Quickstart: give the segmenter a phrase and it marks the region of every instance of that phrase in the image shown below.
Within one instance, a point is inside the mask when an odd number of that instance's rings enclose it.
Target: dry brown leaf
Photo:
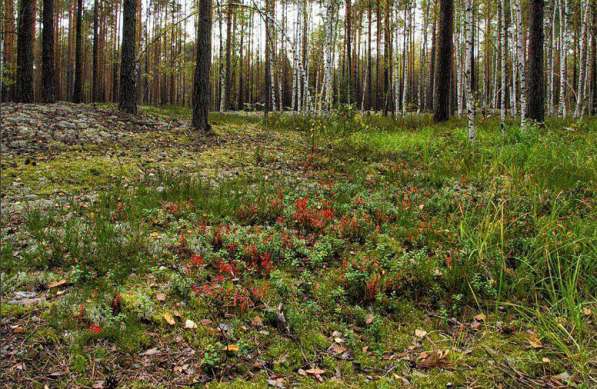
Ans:
[[[479,315],[474,316],[474,320],[480,322],[485,322],[486,320],[486,315],[483,313],[477,314]]]
[[[582,310],[583,314],[588,317],[592,315],[592,310],[590,308],[586,307],[585,306]]]
[[[451,366],[451,363],[447,359],[448,354],[450,350],[436,350],[429,352],[424,352],[420,353],[416,364],[418,368],[428,369],[433,368],[446,368]]]
[[[172,315],[168,312],[167,312],[163,314],[164,321],[165,320],[169,325],[173,326],[177,323],[176,322]]]
[[[65,279],[61,279],[61,280],[48,284],[48,289],[50,289],[62,286],[67,284],[67,282]]]
[[[334,354],[341,354],[347,351],[347,349],[346,347],[342,345],[337,343],[334,343],[327,349]]]
[[[543,345],[540,339],[537,335],[537,334],[533,332],[529,332],[527,338],[527,339],[529,343],[532,348],[537,349],[543,348]]]
[[[311,375],[321,382],[323,381],[323,378],[320,376],[325,373],[325,370],[318,368],[312,368],[305,371],[308,375]]]
[[[255,327],[262,327],[263,325],[263,321],[261,317],[257,315],[251,321],[251,325]]]
[[[415,336],[419,338],[423,338],[428,335],[427,331],[426,331],[422,329],[416,329],[415,332]]]

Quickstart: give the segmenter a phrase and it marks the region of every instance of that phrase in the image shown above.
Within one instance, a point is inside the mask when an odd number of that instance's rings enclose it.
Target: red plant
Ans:
[[[295,206],[295,211],[293,218],[297,223],[307,228],[317,230],[321,230],[333,219],[334,215],[329,203],[324,201],[324,209],[314,209],[308,208],[308,197],[296,199]]]
[[[223,275],[227,273],[234,277],[236,271],[233,264],[222,261],[221,260],[218,264],[218,272],[222,275]]]
[[[95,324],[91,324],[89,327],[89,331],[93,334],[95,335],[99,335],[102,331],[102,329],[99,325]]]
[[[381,276],[378,274],[374,274],[367,282],[366,284],[365,297],[368,301],[370,301],[374,300],[376,296],[380,289],[381,283]]]
[[[197,254],[191,256],[191,264],[194,266],[200,266],[204,265],[205,262],[203,257],[200,255],[195,255]]]

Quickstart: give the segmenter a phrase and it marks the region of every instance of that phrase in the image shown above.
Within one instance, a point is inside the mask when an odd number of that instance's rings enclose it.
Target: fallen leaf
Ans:
[[[482,313],[478,314],[479,315],[474,316],[474,320],[480,322],[485,322],[486,320],[486,315]]]
[[[263,321],[261,317],[257,315],[251,321],[251,325],[255,327],[259,327],[263,326]]]
[[[592,310],[590,308],[584,307],[582,310],[583,314],[588,317],[592,315]]]
[[[62,286],[68,283],[67,282],[65,279],[61,279],[61,280],[48,284],[48,289],[50,289]]]
[[[238,345],[234,344],[230,344],[224,347],[224,351],[233,352],[238,352],[240,349]]]
[[[139,355],[144,356],[149,356],[157,354],[160,352],[158,348],[151,348],[139,354]]]
[[[163,314],[163,317],[164,319],[169,325],[174,326],[176,323],[175,319],[173,317],[170,313],[167,312]]]
[[[162,302],[166,300],[166,295],[163,293],[157,293],[155,296],[157,301]]]
[[[304,371],[306,373],[313,376],[318,380],[321,382],[323,381],[323,378],[320,376],[325,373],[325,370],[318,368],[312,368]]]
[[[16,325],[18,326],[10,327],[12,328],[14,333],[17,334],[25,333],[25,329],[23,327]]]
[[[549,358],[545,357],[543,357],[542,360],[543,363],[550,363],[551,361]]]
[[[540,339],[537,335],[537,334],[533,332],[529,332],[527,338],[528,341],[531,347],[535,349],[539,349],[543,347],[543,345]]]
[[[285,383],[284,379],[280,377],[281,378],[269,379],[268,378],[267,383],[271,386],[275,387],[276,388],[281,388],[279,389],[285,388],[284,382]]]
[[[419,338],[423,338],[428,334],[427,331],[426,331],[422,329],[416,329],[415,332],[415,336]]]
[[[333,343],[328,349],[328,351],[332,352],[334,354],[341,354],[347,351],[347,349],[346,347],[342,345],[337,343]]]
[[[188,329],[195,329],[197,328],[197,324],[193,321],[189,319],[188,318],[185,322],[185,328]]]
[[[447,360],[447,356],[450,350],[436,350],[429,352],[424,352],[420,353],[416,365],[419,368],[427,369],[434,368],[446,368],[451,366],[450,362]]]

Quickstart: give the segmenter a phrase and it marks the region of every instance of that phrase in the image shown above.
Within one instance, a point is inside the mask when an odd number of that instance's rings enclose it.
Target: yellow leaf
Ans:
[[[163,314],[163,316],[164,320],[170,325],[172,326],[176,324],[176,322],[172,315],[169,313],[167,312]]]
[[[234,344],[231,344],[224,347],[224,351],[233,352],[238,352],[240,349],[238,345]]]
[[[543,347],[542,343],[538,336],[533,332],[529,332],[528,337],[527,339],[531,347],[535,349],[539,349]]]

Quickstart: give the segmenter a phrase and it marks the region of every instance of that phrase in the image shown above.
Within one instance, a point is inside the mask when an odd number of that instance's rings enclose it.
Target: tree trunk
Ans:
[[[507,26],[505,18],[505,4],[498,2],[499,11],[502,24],[500,32],[501,37],[500,58],[501,87],[500,94],[500,125],[503,133],[505,129],[506,109],[506,91],[508,83],[507,82],[507,69],[506,65],[507,59]]]
[[[135,114],[137,113],[137,94],[135,69],[136,63],[135,55],[136,47],[136,14],[136,2],[141,0],[123,0],[123,27],[121,53],[120,90],[119,109],[124,112]]]
[[[193,117],[192,121],[194,128],[201,132],[208,132],[212,129],[208,122],[208,117],[211,93],[209,79],[210,75],[211,57],[211,39],[212,17],[212,0],[199,0],[199,22],[197,36],[197,55],[194,79],[193,98]]]
[[[82,0],[78,0],[77,5],[76,27],[75,48],[75,77],[73,97],[73,102],[77,103],[81,103],[83,99],[82,91],[83,85],[83,77],[82,50],[83,52],[82,43],[82,18],[83,4]]]
[[[98,24],[99,20],[98,15],[98,0],[94,0],[93,19],[93,53],[92,90],[92,102],[98,101],[99,90],[99,86],[98,84],[99,80],[98,61],[99,54],[98,39]]]
[[[44,102],[51,103],[55,102],[55,88],[56,84],[55,75],[54,48],[54,0],[43,0],[43,21],[42,66],[42,81],[43,85],[42,90],[42,97]]]
[[[439,122],[448,120],[450,116],[450,88],[452,61],[452,45],[453,23],[454,7],[453,0],[439,0],[440,7],[437,56],[436,60],[435,79],[435,86],[437,98],[437,102],[434,114],[434,121]]]
[[[232,30],[233,0],[228,0],[226,15],[226,36],[225,59],[225,82],[224,86],[225,90],[224,95],[224,111],[231,109],[232,93],[232,61],[231,56],[233,38]]]
[[[568,16],[568,0],[561,0],[560,5],[560,33],[561,37],[560,52],[560,97],[559,95],[560,103],[559,112],[562,117],[567,117],[567,111],[566,101],[567,93],[567,61],[568,39],[567,22]]]
[[[520,83],[520,107],[521,127],[526,127],[527,111],[527,87],[525,66],[524,43],[523,37],[522,16],[520,0],[514,0],[514,4],[516,17],[516,24],[518,25],[517,34],[517,49],[518,71]]]
[[[15,45],[15,30],[14,7],[13,0],[4,0],[4,18],[3,25],[0,27],[3,28],[3,50],[0,54],[2,57],[3,71],[9,80],[14,81],[16,68],[14,55]],[[7,85],[3,79],[1,85],[0,96],[2,101],[10,100],[14,100],[14,89],[11,85]]]
[[[16,101],[24,103],[32,103],[34,99],[33,84],[33,30],[35,21],[34,0],[20,0],[18,24],[17,49],[16,96]]]
[[[473,41],[474,37],[473,14],[473,0],[466,0],[465,19],[466,58],[465,62],[465,81],[467,114],[468,124],[468,137],[470,141],[474,141],[476,137],[475,120],[475,94],[472,87],[473,87],[472,70],[474,63],[474,50]]]
[[[587,58],[587,42],[588,28],[590,20],[591,10],[590,1],[585,1],[584,18],[583,18],[580,42],[580,50],[579,75],[578,79],[576,107],[575,109],[574,118],[577,119],[582,117],[584,113],[585,101],[585,84],[588,65]],[[582,0],[580,9],[582,10]]]
[[[544,19],[544,0],[530,0],[528,11],[529,21],[528,32],[529,36],[528,51],[528,118],[538,123],[543,123],[544,119],[544,76],[543,67],[544,55],[543,51],[544,39],[543,27]]]

